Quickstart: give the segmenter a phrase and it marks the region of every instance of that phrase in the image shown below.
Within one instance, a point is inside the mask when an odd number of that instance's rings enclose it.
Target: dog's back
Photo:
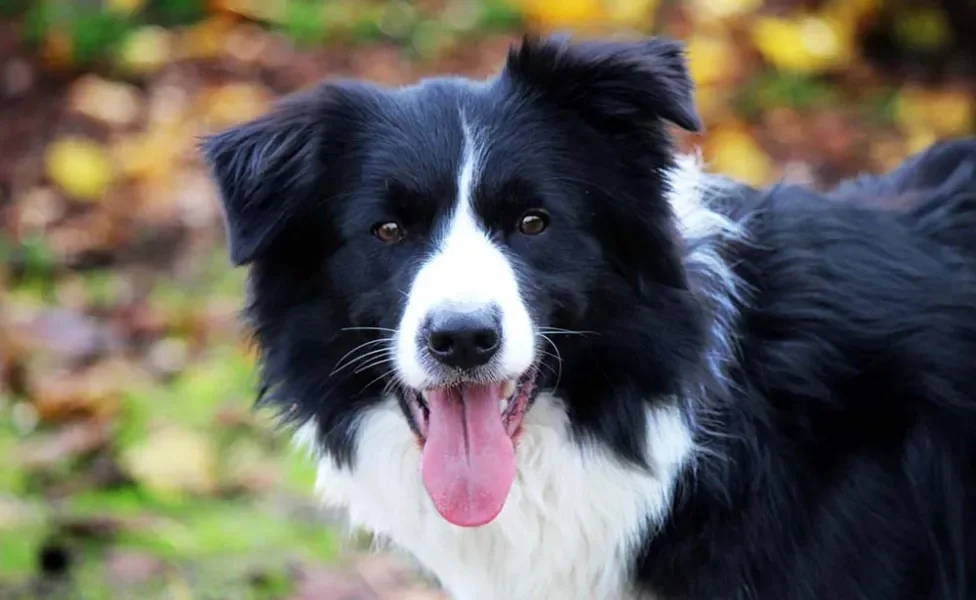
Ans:
[[[880,176],[863,176],[843,182],[830,193],[835,199],[869,204],[881,204],[905,211],[908,219],[912,220],[920,231],[939,243],[954,249],[976,260],[976,137],[939,143],[908,159],[895,170]]]

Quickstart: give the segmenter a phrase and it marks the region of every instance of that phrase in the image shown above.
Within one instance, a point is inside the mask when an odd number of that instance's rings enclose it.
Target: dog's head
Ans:
[[[422,476],[439,513],[456,525],[480,525],[493,519],[501,509],[515,474],[515,446],[524,416],[541,390],[560,396],[576,432],[603,441],[624,457],[640,461],[644,429],[636,427],[648,398],[674,392],[677,371],[692,360],[701,337],[693,301],[689,300],[672,206],[666,201],[666,170],[674,166],[666,122],[696,131],[700,125],[680,44],[669,41],[578,43],[553,39],[527,40],[511,51],[501,74],[485,83],[446,77],[391,91],[356,82],[334,82],[287,99],[268,115],[207,139],[203,148],[222,195],[232,260],[251,267],[249,316],[261,351],[266,386],[298,421],[315,418],[322,446],[338,463],[352,466],[360,416],[394,397],[423,449]]]

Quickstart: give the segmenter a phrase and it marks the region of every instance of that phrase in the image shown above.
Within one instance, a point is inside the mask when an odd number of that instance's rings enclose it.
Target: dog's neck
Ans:
[[[667,198],[672,207],[683,243],[684,263],[691,289],[707,314],[710,324],[704,357],[709,378],[722,385],[727,378],[726,371],[735,354],[735,327],[744,293],[744,285],[734,271],[726,251],[734,243],[744,240],[746,234],[744,218],[734,218],[736,196],[748,194],[750,189],[725,178],[706,173],[700,155],[680,155],[676,159],[674,166],[666,171]]]

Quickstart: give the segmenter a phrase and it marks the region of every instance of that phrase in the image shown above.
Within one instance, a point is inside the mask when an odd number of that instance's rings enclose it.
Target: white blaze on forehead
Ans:
[[[475,213],[472,198],[483,166],[485,147],[462,117],[464,143],[459,163],[456,203],[433,252],[419,270],[408,292],[407,305],[396,335],[396,365],[400,377],[408,386],[419,389],[435,386],[438,382],[432,378],[426,365],[431,361],[423,355],[422,326],[431,311],[440,307],[473,311],[492,306],[501,313],[502,339],[494,370],[501,378],[515,378],[530,367],[535,357],[535,337],[532,323],[520,293],[517,275],[510,260],[489,235]]]

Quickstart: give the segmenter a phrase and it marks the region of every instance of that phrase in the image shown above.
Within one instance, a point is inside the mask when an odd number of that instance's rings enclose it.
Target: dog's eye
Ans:
[[[371,233],[384,243],[393,243],[401,241],[405,234],[403,229],[397,222],[386,222],[378,223],[372,227]]]
[[[543,232],[547,227],[549,223],[549,217],[548,213],[540,209],[528,211],[521,216],[518,223],[518,230],[523,234],[529,236],[537,235]]]

